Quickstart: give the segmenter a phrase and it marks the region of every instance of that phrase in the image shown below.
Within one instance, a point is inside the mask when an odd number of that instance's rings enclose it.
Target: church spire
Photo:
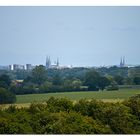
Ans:
[[[59,58],[57,58],[57,62],[56,63],[57,67],[59,67]]]
[[[123,57],[123,68],[125,65],[125,57]]]
[[[122,67],[122,56],[120,62],[120,67]]]
[[[120,67],[125,67],[125,57],[121,57],[120,63]]]
[[[46,68],[50,68],[51,64],[50,56],[46,56]]]

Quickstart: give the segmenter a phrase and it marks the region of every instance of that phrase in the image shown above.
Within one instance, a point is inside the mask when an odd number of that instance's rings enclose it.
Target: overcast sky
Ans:
[[[28,63],[35,64],[45,64],[46,55],[50,56],[53,63],[58,57],[61,65],[86,66],[114,65],[119,64],[121,56],[125,56],[126,63],[131,64],[140,64],[140,7],[0,7],[0,65],[17,64],[24,64]]]

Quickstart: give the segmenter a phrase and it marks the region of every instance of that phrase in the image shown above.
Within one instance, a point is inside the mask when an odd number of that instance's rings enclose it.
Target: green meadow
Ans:
[[[52,93],[36,94],[16,95],[17,99],[16,103],[13,105],[15,105],[20,108],[23,107],[30,107],[28,106],[32,103],[42,103],[49,99],[50,97],[61,98],[68,98],[74,101],[75,103],[78,100],[85,98],[91,100],[89,99],[94,99],[101,100],[105,102],[120,102],[126,99],[127,99],[132,96],[138,94],[140,94],[140,90],[139,88],[137,89],[121,89],[117,91],[88,91],[82,92],[84,91],[78,92],[70,92],[56,93]],[[4,104],[0,106],[3,107],[9,107],[10,104]]]
[[[17,104],[24,103],[41,102],[43,102],[51,97],[61,98],[63,97],[64,99],[64,97],[68,98],[72,100],[79,100],[83,98],[90,99],[95,98],[93,99],[98,99],[106,101],[117,101],[121,100],[119,101],[129,98],[129,97],[134,95],[136,94],[140,94],[140,89],[121,89],[117,91],[93,91],[77,92],[72,92],[56,93],[52,93],[36,94],[20,95],[15,96],[17,97],[17,102],[16,102]]]

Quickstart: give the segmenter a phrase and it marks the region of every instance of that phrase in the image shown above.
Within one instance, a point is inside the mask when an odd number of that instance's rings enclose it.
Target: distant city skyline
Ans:
[[[111,67],[115,66],[120,67],[131,67],[140,66],[140,64],[134,64],[136,65],[130,64],[126,64],[126,62],[125,57],[121,57],[120,62],[119,64],[108,65],[92,66],[81,66],[65,65],[60,65],[59,58],[56,59],[56,61],[52,61],[50,57],[51,56],[46,56],[46,60],[45,64],[39,64],[35,65],[27,63],[25,64],[20,64],[18,63],[17,65],[17,63],[5,65],[0,65],[0,70],[5,69],[11,69],[9,70],[18,69],[29,69],[27,70],[31,69],[30,70],[34,68],[36,66],[42,65],[46,67],[47,69],[52,68],[59,68],[57,69],[61,68],[64,69],[62,68],[67,68],[82,67]]]
[[[140,14],[140,7],[99,7],[32,7],[2,7],[1,5],[0,10],[0,65],[19,64],[27,64],[38,65],[40,64],[45,65],[46,55],[50,56],[51,60],[55,60],[59,58],[60,65],[87,66],[119,65],[121,57],[125,57],[125,63],[135,65],[140,64],[140,54],[139,56],[140,48],[140,18],[138,18]]]

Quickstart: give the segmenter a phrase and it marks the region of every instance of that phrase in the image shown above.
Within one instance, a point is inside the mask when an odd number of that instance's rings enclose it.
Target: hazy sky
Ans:
[[[125,56],[127,64],[140,64],[140,7],[0,7],[0,65],[14,64],[24,64],[28,63],[35,64],[45,64],[46,55],[49,55],[54,62],[58,57],[61,65],[86,66],[93,66],[108,65],[119,64],[120,58],[121,56]]]

